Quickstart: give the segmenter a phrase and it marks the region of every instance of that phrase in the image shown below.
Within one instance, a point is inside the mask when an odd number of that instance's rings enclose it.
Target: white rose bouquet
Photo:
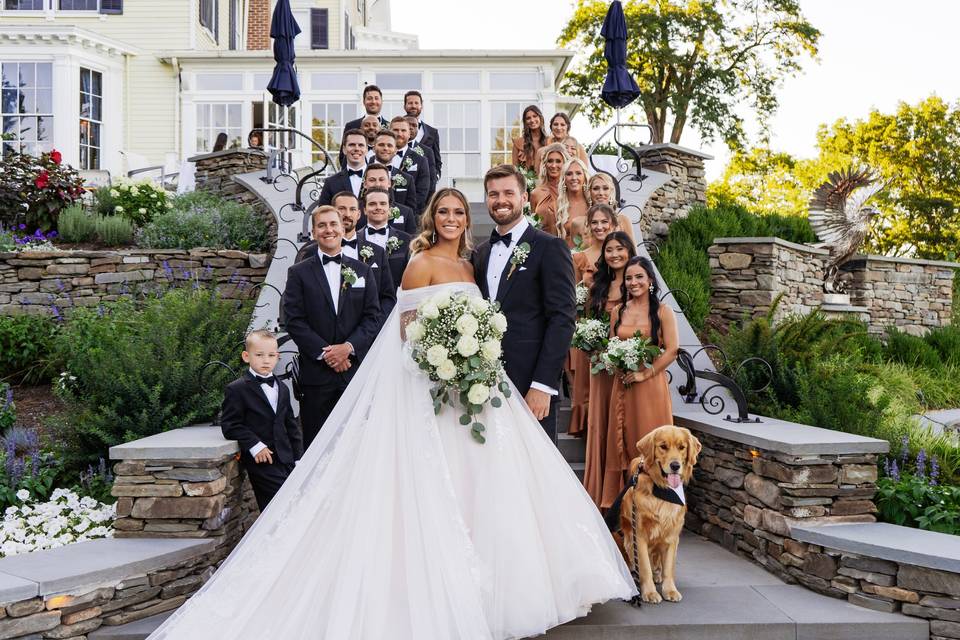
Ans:
[[[435,384],[431,390],[435,413],[439,414],[444,403],[455,407],[457,400],[464,411],[460,418],[460,424],[471,427],[471,436],[481,444],[485,442],[485,426],[476,419],[488,401],[493,407],[501,407],[502,399],[493,393],[498,390],[504,397],[510,397],[510,390],[505,378],[501,361],[501,341],[507,327],[506,318],[499,311],[499,306],[480,298],[459,293],[441,293],[423,302],[418,308],[416,319],[406,327],[406,335],[413,348],[412,357]]]
[[[605,350],[596,360],[593,369],[594,373],[603,370],[612,375],[615,371],[628,372],[637,372],[643,368],[648,369],[653,366],[653,361],[662,353],[662,349],[638,332],[634,337],[624,340],[614,337],[609,340]]]

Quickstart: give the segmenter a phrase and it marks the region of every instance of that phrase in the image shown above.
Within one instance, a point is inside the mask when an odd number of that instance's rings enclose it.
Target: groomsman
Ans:
[[[383,189],[374,188],[366,191],[364,195],[364,208],[367,218],[367,226],[359,232],[358,239],[362,242],[367,241],[375,244],[386,253],[393,282],[398,283],[402,282],[403,274],[409,260],[409,245],[412,236],[393,227],[389,222],[390,211],[389,192]]]
[[[365,174],[363,186],[364,190],[375,188],[388,190],[391,195],[391,209],[397,209],[396,216],[391,215],[391,225],[410,234],[415,234],[418,226],[418,217],[411,208],[404,204],[398,203],[395,198],[395,191],[392,186],[391,171],[387,166],[379,163],[368,164]],[[362,211],[357,227],[358,231],[366,226],[366,215]]]
[[[388,127],[389,123],[381,114],[382,104],[382,93],[379,87],[375,85],[367,85],[364,89],[362,95],[362,99],[365,112],[365,116],[373,116],[377,118],[379,123],[379,128],[384,129]],[[344,130],[350,129],[360,128],[363,118],[363,117],[345,123]]]
[[[570,252],[563,240],[543,232],[530,225],[522,212],[527,199],[526,183],[522,174],[513,165],[500,165],[489,170],[484,179],[487,209],[497,226],[489,239],[476,248],[472,256],[477,282],[484,296],[499,303],[508,320],[508,328],[503,340],[505,371],[524,397],[528,406],[551,438],[556,440],[556,407],[562,369],[574,330],[576,308],[573,265]]]
[[[379,331],[383,320],[378,299],[376,277],[365,263],[343,256],[341,245],[343,232],[339,214],[332,206],[320,206],[312,214],[313,236],[318,244],[318,253],[289,269],[283,300],[287,330],[297,346],[300,354],[300,378],[304,396],[301,402],[301,421],[305,447],[309,447],[339,399]]]
[[[381,309],[385,318],[392,310],[397,300],[396,289],[391,270],[388,265],[384,248],[376,244],[358,238],[356,225],[361,215],[358,199],[349,191],[342,191],[333,197],[332,204],[340,215],[343,232],[341,243],[343,255],[367,264],[378,277],[377,284]],[[309,241],[298,252],[294,262],[298,263],[316,254],[317,249],[317,241]]]
[[[334,195],[343,191],[348,191],[353,193],[355,197],[359,197],[363,181],[363,176],[366,165],[367,142],[362,130],[356,129],[350,129],[345,131],[341,148],[341,155],[346,159],[339,172],[328,177],[325,181],[319,197],[317,201],[319,205],[331,205]]]
[[[433,151],[436,161],[435,169],[438,177],[442,175],[442,161],[440,149],[440,142],[439,133],[437,129],[420,121],[423,105],[422,95],[419,91],[411,90],[404,95],[404,108],[407,115],[418,119],[418,130],[415,136],[412,136],[415,141],[423,146],[428,147]]]
[[[389,168],[390,173],[392,190],[394,194],[394,200],[411,208],[416,215],[420,213],[418,196],[414,177],[408,172],[401,170],[398,163],[395,164],[397,147],[395,134],[388,129],[377,134],[372,157],[368,153],[368,163],[376,162]]]
[[[435,192],[438,181],[437,164],[437,160],[431,148],[422,145],[411,138],[407,141],[407,148],[419,153],[426,159],[430,167],[430,183],[427,201],[428,202]],[[410,132],[416,132],[418,129],[418,122],[416,118],[411,116],[405,118],[410,126]]]
[[[417,213],[422,212],[430,195],[431,180],[430,175],[431,169],[425,156],[409,148],[408,143],[410,136],[410,129],[409,124],[404,116],[397,116],[391,120],[390,129],[396,136],[397,153],[392,161],[392,166],[409,173],[414,177],[418,199]]]

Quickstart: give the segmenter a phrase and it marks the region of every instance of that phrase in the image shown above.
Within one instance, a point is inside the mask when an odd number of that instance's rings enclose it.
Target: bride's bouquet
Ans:
[[[593,372],[606,371],[609,375],[618,370],[622,372],[637,372],[642,368],[651,368],[654,361],[663,351],[648,339],[638,332],[634,337],[624,340],[614,337],[610,338],[605,349],[595,360]]]
[[[465,413],[459,418],[462,425],[471,427],[471,434],[476,441],[484,443],[485,426],[476,419],[488,401],[493,407],[501,407],[502,399],[492,394],[497,390],[505,397],[510,397],[510,388],[505,380],[501,360],[501,340],[507,328],[507,319],[499,310],[499,305],[479,297],[458,293],[451,294],[442,292],[421,303],[417,310],[416,319],[406,327],[406,336],[412,347],[412,357],[435,384],[431,390],[435,413],[439,414],[444,403],[455,406],[457,400]]]

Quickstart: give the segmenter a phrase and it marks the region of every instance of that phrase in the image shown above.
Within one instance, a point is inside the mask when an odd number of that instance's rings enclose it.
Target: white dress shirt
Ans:
[[[359,255],[358,251],[359,245],[359,240],[357,243],[357,247],[353,247],[346,245],[342,245],[341,250],[342,250],[342,254],[355,260],[359,260]],[[353,237],[349,238],[344,237],[344,240],[358,240],[356,232]]]
[[[279,391],[279,381],[275,380],[273,386],[262,383],[259,385],[275,414],[277,410]],[[255,457],[261,451],[267,447],[264,443],[259,442],[250,449],[251,456]],[[258,377],[263,377],[251,368],[249,368],[251,375]]]
[[[352,192],[355,196],[359,197],[360,192],[363,182],[363,175],[359,176],[353,175],[348,176]],[[360,167],[353,167],[348,165],[347,168],[351,170],[359,170],[365,172],[365,165],[361,165]]]
[[[323,264],[323,257],[326,255],[318,247],[318,252],[327,281],[330,288],[331,296],[335,313],[338,313],[338,306],[341,281],[341,264],[333,261]],[[335,255],[342,255],[342,253]]]
[[[368,230],[365,235],[367,241],[380,247],[386,252],[386,246],[390,231],[389,223],[384,226],[387,230],[386,235],[376,234],[371,234],[368,229],[374,229],[385,228],[383,227],[374,227],[369,222],[367,223]]]
[[[421,121],[418,125],[418,130],[416,135],[414,139],[417,143],[421,142],[425,134],[424,124]]]
[[[496,300],[504,270],[520,240],[529,227],[529,223],[525,216],[521,216],[517,224],[509,230],[511,237],[510,245],[506,246],[501,242],[491,246],[486,276],[490,300]],[[532,381],[531,387],[552,396],[558,395],[558,390],[540,382]]]

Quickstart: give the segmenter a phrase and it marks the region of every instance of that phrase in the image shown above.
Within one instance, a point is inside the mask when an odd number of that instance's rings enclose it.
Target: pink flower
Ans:
[[[42,170],[38,175],[34,182],[36,188],[41,189],[45,189],[49,182],[49,174],[46,170]]]
[[[50,154],[50,158],[54,163],[59,165],[62,161],[62,154],[56,150],[52,150]]]

